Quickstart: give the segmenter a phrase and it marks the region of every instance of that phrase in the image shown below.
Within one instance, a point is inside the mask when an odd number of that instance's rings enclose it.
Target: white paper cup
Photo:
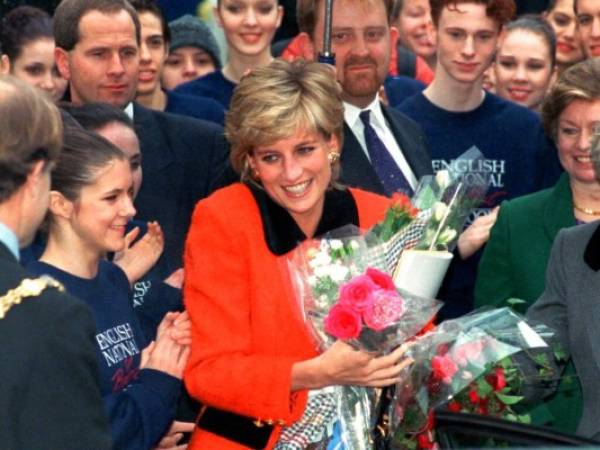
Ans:
[[[453,256],[451,252],[443,251],[413,250],[412,249],[403,251],[393,277],[396,286],[418,296],[426,298],[436,298],[440,287]]]

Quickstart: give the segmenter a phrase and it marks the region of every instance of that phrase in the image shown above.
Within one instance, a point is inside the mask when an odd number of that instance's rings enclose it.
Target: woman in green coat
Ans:
[[[542,116],[546,131],[554,138],[559,154],[559,158],[565,172],[554,187],[506,202],[501,207],[497,221],[493,228],[480,263],[475,289],[475,305],[505,306],[508,299],[517,298],[525,302],[514,306],[522,313],[543,293],[545,272],[552,244],[560,229],[600,219],[600,184],[596,178],[590,156],[591,142],[594,129],[600,121],[600,60],[590,59],[575,65],[563,73],[544,102]],[[560,430],[574,432],[581,414],[581,393],[578,380],[574,378],[574,368],[569,363],[557,392],[546,403],[547,409],[537,407],[532,413],[535,424],[550,424]]]

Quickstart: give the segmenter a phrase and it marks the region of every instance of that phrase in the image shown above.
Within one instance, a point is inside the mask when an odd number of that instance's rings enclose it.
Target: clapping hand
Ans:
[[[148,228],[146,234],[140,239],[137,242],[133,243],[139,234],[140,230],[137,226],[125,235],[126,246],[122,251],[115,253],[113,261],[116,264],[124,271],[131,285],[132,285],[148,272],[154,265],[162,253],[164,248],[164,235],[158,222],[148,222]]]

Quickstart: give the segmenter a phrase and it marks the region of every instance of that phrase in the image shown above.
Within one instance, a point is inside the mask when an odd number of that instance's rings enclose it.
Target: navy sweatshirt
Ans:
[[[417,122],[426,134],[434,172],[453,166],[456,158],[474,145],[485,155],[485,160],[478,165],[469,162],[464,166],[471,177],[484,177],[490,186],[483,204],[475,209],[467,221],[466,226],[479,216],[485,214],[503,201],[527,194],[554,185],[562,171],[555,147],[545,135],[538,115],[532,111],[487,92],[482,104],[474,110],[466,112],[451,112],[436,106],[421,93],[411,97],[399,105],[398,109]],[[439,295],[446,302],[439,318],[457,317],[472,309],[475,277],[481,250],[463,262],[456,254]]]
[[[141,352],[146,345],[145,339],[131,305],[128,281],[123,271],[113,263],[101,260],[97,276],[93,279],[85,279],[70,274],[48,264],[38,261],[32,261],[26,266],[32,273],[49,275],[61,282],[70,293],[79,298],[91,307],[97,330],[96,339],[98,360],[100,369],[101,391],[108,416],[115,448],[121,450],[144,450],[153,448],[168,429],[173,420],[181,386],[181,381],[165,373],[151,369],[140,369]]]
[[[230,108],[229,107],[234,90],[237,85],[224,77],[221,70],[219,70],[183,84],[177,87],[174,91],[176,94],[191,95],[213,98],[221,103],[226,110]]]

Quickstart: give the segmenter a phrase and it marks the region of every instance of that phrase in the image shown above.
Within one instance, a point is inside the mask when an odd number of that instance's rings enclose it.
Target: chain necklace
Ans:
[[[576,210],[588,215],[596,216],[600,216],[600,210],[595,210],[590,208],[582,207],[573,202],[573,205]]]

